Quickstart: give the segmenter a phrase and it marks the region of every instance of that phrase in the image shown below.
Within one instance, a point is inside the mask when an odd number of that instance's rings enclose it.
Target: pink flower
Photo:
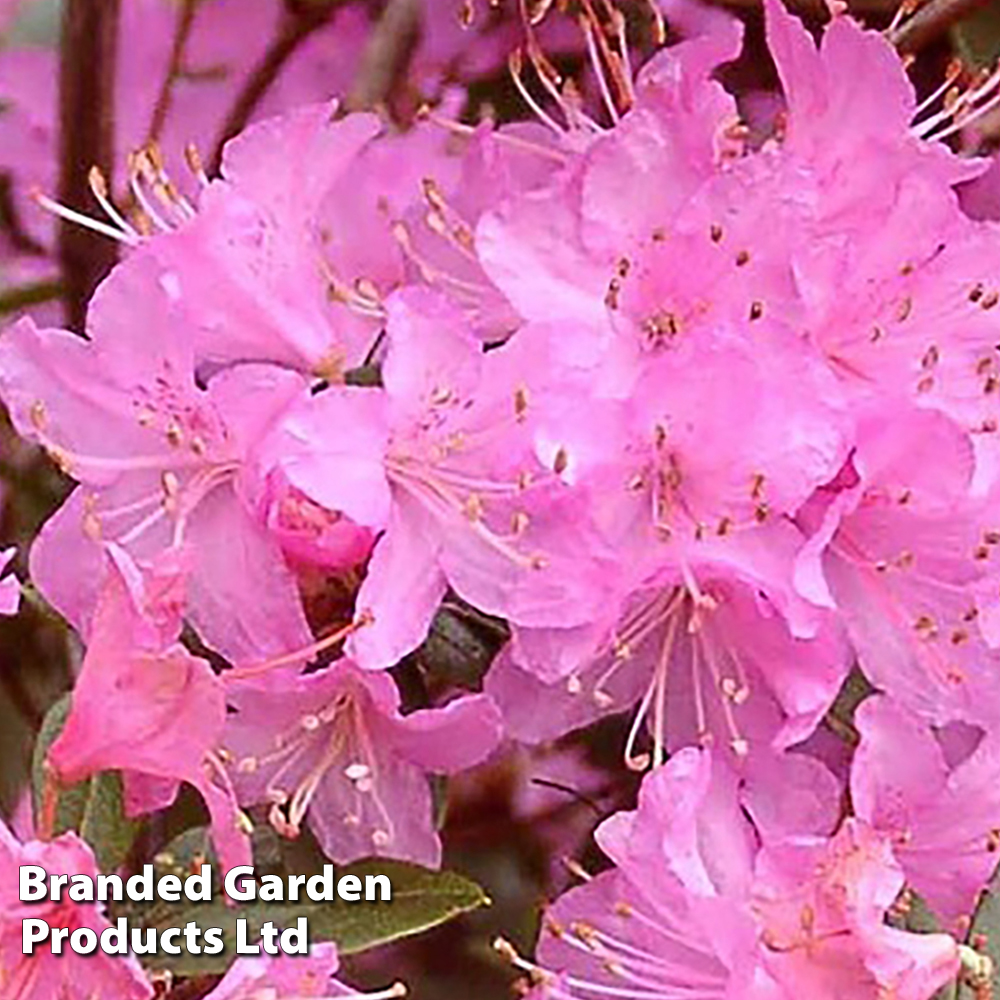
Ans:
[[[706,753],[689,748],[645,779],[636,812],[617,815],[598,828],[597,840],[617,866],[565,895],[549,910],[538,951],[538,965],[516,960],[537,977],[539,997],[566,998],[637,991],[650,998],[673,998],[682,990],[760,1000],[879,998],[889,994],[910,1000],[926,1000],[959,971],[958,946],[946,935],[913,935],[885,926],[884,917],[904,882],[886,839],[852,819],[833,837],[791,836],[759,846],[750,825],[739,809],[735,779]]]
[[[971,917],[979,895],[993,874],[1000,845],[1000,759],[994,734],[987,734],[967,757],[950,764],[941,744],[924,722],[886,697],[876,697],[860,705],[854,721],[863,738],[854,756],[851,777],[852,802],[858,815],[876,829],[892,838],[894,852],[909,882],[947,926],[961,929],[961,919]]]
[[[339,220],[324,220],[319,212],[326,199],[336,197],[337,183],[382,127],[376,115],[356,114],[335,121],[336,103],[304,106],[253,126],[226,145],[220,178],[204,186],[194,208],[175,207],[176,231],[162,231],[136,252],[154,257],[189,311],[193,351],[198,361],[216,365],[244,361],[273,362],[334,379],[362,363],[377,335],[380,316],[379,301],[354,286],[355,274],[347,273],[328,247]],[[391,262],[401,256],[383,222]],[[144,238],[126,231],[122,237],[139,244]],[[370,282],[380,276],[377,271],[366,276]]]
[[[196,201],[163,197],[166,180],[147,156],[139,189],[160,200],[161,230],[149,237],[126,223],[118,238],[155,258],[189,305],[197,358],[218,365],[254,359],[284,364],[333,382],[342,381],[345,373],[379,357],[388,296],[416,278],[437,288],[462,310],[478,335],[487,341],[503,341],[519,323],[507,298],[489,280],[478,259],[474,233],[479,217],[505,190],[525,191],[543,184],[553,157],[562,157],[529,126],[472,128],[439,116],[396,134],[371,113],[337,117],[337,103],[304,106],[252,126],[226,145],[219,179],[204,183]]]
[[[877,998],[889,993],[905,1000],[925,1000],[956,975],[958,962],[956,942],[944,934],[912,934],[886,926],[885,913],[894,903],[904,884],[903,872],[892,855],[890,841],[858,820],[848,820],[840,832],[829,841],[794,841],[765,847],[758,856],[753,902],[763,929],[762,940],[767,970],[793,996],[802,995],[832,1000],[846,995]]]
[[[932,179],[943,188],[981,172],[983,166],[955,156],[938,140],[947,132],[964,104],[947,106],[941,114],[928,114],[915,126],[912,120],[925,109],[918,106],[903,63],[887,38],[879,32],[866,30],[850,16],[837,16],[826,26],[819,48],[801,22],[787,11],[781,0],[766,2],[767,42],[779,72],[787,109],[781,142],[786,155],[809,166],[821,185],[851,167],[855,183],[870,194],[877,185],[885,191],[886,169],[897,178],[910,171]],[[883,169],[871,174],[855,168],[858,163],[870,162],[877,156]],[[880,94],[879,102],[869,99],[873,90]],[[836,203],[842,192],[833,191],[831,201]],[[842,193],[855,196],[856,188]]]
[[[169,68],[178,10],[171,0],[129,0],[121,10],[121,38],[129,40],[119,50],[115,107],[115,147],[122,160],[154,138],[165,151],[175,177],[183,170],[182,152],[189,143],[209,152],[235,99],[278,28],[284,10],[276,0],[212,0],[198,4],[182,73],[171,89],[171,98],[157,134],[153,136],[154,112]],[[0,52],[0,94],[8,107],[0,123],[3,167],[14,175],[14,194],[20,222],[45,249],[52,245],[51,220],[30,203],[30,191],[37,186],[50,193],[56,186],[58,161],[57,110],[58,53],[52,48],[25,45]],[[354,3],[341,11],[305,45],[299,47],[254,114],[259,119],[300,103],[325,99],[348,90],[370,23]]]
[[[64,886],[61,902],[21,903],[19,895],[19,868],[23,865],[41,865],[48,874],[85,875],[92,879],[97,877],[97,868],[91,848],[74,834],[69,832],[48,843],[36,840],[20,843],[0,820],[0,994],[13,1000],[52,1000],[57,997],[67,1000],[147,1000],[154,992],[134,956],[110,957],[97,950],[91,955],[78,955],[64,942],[62,954],[53,954],[47,941],[36,945],[34,955],[22,954],[22,919],[41,918],[52,928],[76,929],[89,928],[97,935],[110,926],[100,904],[73,902],[67,898]]]
[[[248,365],[214,375],[205,389],[204,376],[196,370],[182,308],[150,262],[135,258],[118,268],[97,292],[90,306],[90,342],[60,330],[39,330],[26,318],[7,331],[0,342],[0,391],[21,436],[41,444],[80,485],[44,528],[31,553],[31,574],[44,595],[85,635],[102,573],[101,541],[113,541],[141,560],[186,543],[190,551],[189,617],[207,643],[235,662],[305,646],[310,639],[294,581],[277,543],[251,515],[238,493],[242,463],[270,420],[307,387],[299,375],[274,366]]]
[[[532,625],[571,625],[585,622],[606,585],[596,570],[602,551],[581,503],[537,457],[524,417],[533,393],[560,373],[538,371],[529,341],[522,339],[486,354],[465,326],[458,308],[431,291],[414,288],[398,294],[389,303],[389,350],[383,369],[384,388],[333,386],[291,407],[260,447],[258,461],[262,476],[277,468],[289,483],[320,506],[380,534],[357,602],[359,610],[373,620],[349,639],[349,654],[364,668],[389,667],[423,641],[432,616],[449,585],[480,609]]]
[[[802,341],[777,324],[768,326],[768,354],[744,340],[729,304],[722,300],[716,321],[703,321],[704,304],[677,322],[697,324],[650,338],[648,324],[616,318],[612,329],[538,323],[521,331],[541,365],[553,358],[574,372],[559,391],[542,395],[526,416],[539,455],[563,455],[563,478],[583,498],[617,556],[618,570],[606,578],[612,593],[588,622],[575,627],[515,628],[510,659],[488,681],[517,736],[541,740],[640,701],[627,757],[643,720],[649,720],[657,761],[666,750],[711,739],[743,756],[751,746],[789,746],[809,735],[834,698],[850,662],[836,620],[794,592],[794,558],[804,539],[786,519],[841,467],[852,430],[834,381]],[[527,710],[535,697],[546,697],[553,710],[541,717]],[[720,402],[717,385],[736,379]],[[681,271],[671,273],[682,296]]]
[[[819,493],[802,515],[812,537],[799,555],[795,581],[805,597],[837,610],[869,679],[901,704],[929,720],[943,723],[957,719],[992,726],[998,689],[995,653],[988,647],[978,620],[995,601],[983,594],[987,585],[992,594],[997,576],[992,557],[998,536],[993,528],[995,509],[993,500],[970,495],[974,458],[970,440],[941,413],[917,411],[889,400],[861,415],[855,456],[835,483]]]
[[[728,542],[706,543],[686,560],[664,545],[660,570],[634,586],[619,608],[612,606],[593,625],[575,630],[516,630],[512,646],[487,677],[486,688],[502,708],[511,735],[534,742],[551,738],[639,702],[625,753],[626,762],[639,769],[686,745],[711,743],[722,754],[733,753],[738,758],[799,743],[811,733],[831,705],[850,666],[849,652],[833,617],[820,615],[793,595],[791,583],[792,557],[801,539],[789,525],[777,524]],[[652,735],[653,754],[636,752],[643,723]],[[541,714],[534,709],[541,698],[549,708]]]
[[[71,709],[62,732],[49,749],[47,763],[56,779],[67,786],[102,770],[115,769],[160,781],[158,806],[171,803],[182,781],[190,783],[203,795],[211,817],[213,838],[224,868],[247,863],[250,853],[246,819],[240,812],[218,750],[226,717],[224,687],[205,660],[191,656],[178,642],[183,604],[181,568],[163,565],[141,571],[121,549],[108,545],[107,566],[83,664],[73,692]]]
[[[333,978],[340,964],[334,943],[322,943],[313,947],[308,956],[284,956],[238,959],[214,989],[206,996],[206,1000],[303,1000],[310,997],[319,1000],[332,1000],[337,997],[346,1000],[389,1000],[407,995],[405,987],[399,983],[378,992],[360,992]]]
[[[344,658],[324,670],[295,678],[277,688],[252,681],[235,681],[228,689],[231,710],[226,733],[226,746],[235,756],[233,779],[243,803],[269,803],[271,823],[285,836],[296,836],[306,818],[326,855],[338,863],[376,854],[437,866],[440,862],[440,841],[435,830],[426,773],[450,774],[480,762],[497,746],[502,734],[498,712],[483,695],[461,697],[442,707],[400,715],[397,687],[387,674],[363,671]]]

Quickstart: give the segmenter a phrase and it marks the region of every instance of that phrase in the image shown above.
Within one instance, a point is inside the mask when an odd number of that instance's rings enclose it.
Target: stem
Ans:
[[[93,166],[98,166],[107,178],[111,179],[114,154],[114,83],[120,0],[66,0],[63,14],[59,78],[60,160],[59,200],[66,206],[89,215],[99,210],[89,189],[88,174]],[[117,260],[117,244],[81,227],[62,220],[58,237],[58,255],[63,277],[63,300],[67,325],[78,333],[83,333],[88,302],[95,288]]]
[[[182,0],[178,10],[168,69],[153,109],[147,133],[147,141],[152,143],[158,139],[164,127],[172,102],[173,87],[183,71],[185,50],[193,28],[199,0]]]
[[[12,249],[19,253],[36,257],[45,257],[48,253],[46,247],[39,243],[24,226],[15,201],[12,176],[5,171],[0,173],[0,230],[10,243]]]
[[[44,841],[51,840],[54,832],[61,784],[46,760],[43,766],[43,779],[36,833],[37,839]]]
[[[411,56],[419,38],[421,6],[419,0],[388,0],[382,15],[374,29],[363,57],[358,77],[347,99],[347,107],[352,110],[370,109],[385,103]]]
[[[0,318],[14,312],[19,312],[29,307],[46,303],[60,298],[63,293],[63,287],[61,283],[55,280],[43,281],[36,282],[3,289],[0,293]]]
[[[848,0],[849,10],[852,15],[891,17],[899,7],[899,0]],[[800,16],[813,18],[824,23],[830,15],[825,0],[787,0],[786,5],[788,9]],[[761,10],[762,5],[761,0],[709,0],[713,5],[740,10]]]
[[[285,13],[278,33],[250,74],[231,107],[218,133],[209,163],[209,175],[217,175],[221,165],[224,144],[243,130],[262,100],[285,66],[301,45],[313,34],[328,23],[341,5],[337,0],[329,2],[293,2],[286,0]]]
[[[930,0],[889,35],[889,39],[902,54],[913,54],[924,48],[943,34],[955,23],[988,4],[991,0]]]

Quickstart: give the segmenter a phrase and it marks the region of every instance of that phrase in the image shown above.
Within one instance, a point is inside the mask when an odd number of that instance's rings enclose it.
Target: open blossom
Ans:
[[[995,502],[970,495],[974,457],[971,442],[944,414],[915,411],[901,404],[891,410],[880,406],[860,421],[857,448],[849,466],[802,514],[812,536],[798,557],[797,582],[802,592],[818,603],[837,609],[868,678],[905,706],[931,720],[993,723],[997,693],[996,656],[979,621],[993,606],[996,575],[992,554],[999,538],[994,528]],[[890,411],[903,419],[887,418]]]
[[[343,658],[324,670],[296,678],[277,689],[256,680],[235,681],[227,691],[231,709],[225,740],[233,761],[231,773],[242,802],[270,804],[270,820],[283,835],[295,837],[307,819],[325,854],[339,863],[375,854],[436,866],[440,863],[440,842],[434,826],[427,773],[450,774],[479,763],[498,745],[502,733],[498,712],[485,696],[462,696],[444,706],[401,715],[395,682],[386,674],[364,671]]]
[[[909,1000],[925,1000],[958,971],[958,947],[949,936],[911,934],[888,927],[883,920],[904,882],[886,838],[853,819],[831,838],[795,834],[760,845],[739,807],[735,781],[713,763],[710,753],[689,748],[645,779],[636,812],[615,815],[597,830],[598,841],[617,866],[562,896],[548,912],[536,964],[516,960],[533,976],[539,998],[587,997],[598,993],[668,999],[693,988],[707,995],[783,1000],[805,996],[833,1000],[846,997],[875,1000],[890,995]]]
[[[125,770],[133,784],[158,778],[156,806],[171,803],[183,781],[193,785],[203,797],[211,817],[215,847],[225,868],[246,863],[251,857],[246,818],[241,814],[219,752],[225,717],[225,697],[222,684],[205,660],[190,655],[178,641],[183,605],[183,573],[180,567],[160,564],[143,571],[121,550],[108,545],[107,565],[84,659],[65,726],[48,751],[47,764],[55,780],[67,786],[103,770]]]
[[[862,737],[852,765],[851,794],[856,813],[874,828],[892,837],[894,852],[910,884],[941,919],[961,930],[962,918],[971,918],[980,893],[992,877],[1000,844],[1000,798],[998,776],[1000,762],[995,735],[985,734],[969,755],[950,763],[941,742],[923,721],[888,698],[878,697],[866,701],[858,710],[855,723]]]
[[[116,78],[115,147],[124,155],[154,140],[165,150],[176,175],[183,164],[182,152],[189,143],[209,152],[217,139],[229,110],[281,22],[283,5],[275,0],[208,0],[197,5],[185,49],[182,70],[173,81],[166,103],[160,95],[171,64],[173,40],[180,12],[172,0],[130,0],[121,10],[121,36],[129,41],[119,47]],[[33,245],[30,257],[52,250],[55,241],[50,219],[31,203],[32,188],[55,191],[58,174],[58,52],[52,47],[21,44],[0,51],[0,91],[6,108],[0,123],[3,168],[12,175],[16,221]],[[358,4],[344,4],[332,20],[294,53],[278,78],[254,110],[253,118],[263,117],[303,102],[321,100],[348,88],[370,23]]]
[[[337,383],[351,370],[380,358],[387,300],[393,291],[417,280],[434,287],[459,307],[477,335],[489,343],[506,339],[520,322],[509,301],[487,276],[475,249],[475,224],[503,191],[526,191],[543,185],[553,161],[564,157],[551,138],[539,137],[539,126],[471,127],[450,120],[448,106],[402,133],[370,113],[343,114],[337,101],[301,107],[253,125],[225,145],[218,178],[201,175],[198,195],[188,200],[170,181],[159,158],[148,152],[136,158],[135,194],[158,224],[152,231],[125,218],[98,189],[111,224],[91,219],[91,226],[118,239],[135,253],[152,257],[189,306],[195,358],[215,366],[255,360],[279,363]]]
[[[278,467],[290,483],[320,505],[380,534],[357,600],[359,610],[371,620],[347,641],[350,654],[363,668],[389,667],[422,641],[448,585],[479,608],[529,625],[582,624],[606,587],[599,574],[600,540],[589,528],[584,510],[554,472],[538,459],[523,418],[539,381],[559,374],[536,372],[529,343],[521,339],[487,354],[466,329],[456,308],[433,292],[414,288],[389,302],[389,349],[383,369],[383,387],[332,386],[289,408],[260,446],[257,462],[263,471]]]
[[[215,365],[244,361],[272,362],[333,378],[362,363],[377,336],[380,311],[376,297],[354,287],[354,274],[343,275],[343,263],[332,258],[325,244],[332,237],[319,210],[364,148],[382,129],[378,116],[358,113],[336,121],[336,101],[293,109],[286,115],[254,125],[226,145],[220,178],[204,185],[193,208],[179,198],[162,206],[167,217],[162,230],[136,252],[153,257],[189,310],[193,354],[200,361]],[[146,239],[130,226],[121,233],[124,241],[142,244]],[[399,256],[386,227],[385,239],[393,264]],[[366,277],[377,288],[379,269]],[[148,166],[155,181],[155,165]]]
[[[239,495],[238,482],[243,461],[269,420],[306,387],[297,374],[274,366],[248,365],[216,375],[206,389],[195,369],[179,308],[149,262],[134,260],[122,265],[101,287],[90,306],[90,342],[61,330],[39,330],[26,318],[6,332],[0,344],[0,390],[21,435],[42,445],[79,486],[44,528],[31,552],[31,574],[44,595],[76,626],[87,631],[102,573],[101,542],[113,542],[141,560],[163,551],[184,546],[191,552],[188,616],[208,644],[236,662],[305,646],[310,640],[294,581],[277,541],[256,521]]]
[[[379,992],[361,992],[333,978],[337,971],[339,962],[336,946],[332,943],[321,943],[313,947],[308,956],[283,956],[237,959],[217,986],[206,996],[206,1000],[324,1000],[389,1000],[407,995],[405,987],[399,982]]]
[[[798,744],[812,732],[838,693],[849,666],[848,649],[832,616],[824,616],[796,597],[792,585],[792,560],[801,537],[790,526],[777,524],[728,544],[706,545],[698,555],[672,565],[665,547],[663,568],[636,583],[620,607],[611,606],[594,624],[577,630],[516,630],[511,647],[487,677],[487,689],[500,704],[512,735],[535,742],[551,738],[603,715],[637,705],[625,754],[626,763],[638,768],[662,762],[667,753],[692,744],[714,745],[720,753],[740,757]],[[644,724],[652,738],[653,754],[638,751]],[[536,712],[539,697],[548,705],[545,714]],[[558,664],[565,664],[562,678],[554,672]]]
[[[182,54],[181,71],[173,76],[166,101],[163,88],[171,68],[175,35],[184,14],[172,0],[130,0],[121,11],[121,36],[130,42],[118,48],[115,109],[115,148],[124,155],[154,142],[163,150],[175,178],[181,171],[183,150],[192,145],[208,155],[218,142],[229,114],[274,40],[284,28],[286,13],[282,0],[202,0],[194,10]],[[0,92],[5,108],[0,124],[1,166],[11,175],[16,224],[24,239],[9,251],[54,269],[49,254],[55,241],[50,219],[31,205],[31,188],[55,189],[58,173],[58,52],[52,47],[20,44],[7,46],[0,54]],[[424,0],[414,5],[420,27],[400,85],[408,111],[502,68],[522,31],[516,3],[474,19],[471,31],[462,25],[461,2]],[[319,25],[289,53],[279,72],[251,110],[252,123],[299,106],[348,94],[355,82],[375,20],[367,0],[337,3],[327,22]],[[542,28],[542,38],[552,51],[576,53],[583,41],[571,20],[550,18]],[[5,0],[0,6],[0,29],[4,29],[17,12],[17,0]]]
[[[60,902],[22,903],[19,897],[19,869],[21,865],[40,865],[50,874],[85,875],[93,880],[97,875],[97,866],[91,849],[76,834],[68,833],[48,842],[33,840],[21,844],[0,820],[0,995],[14,1000],[145,1000],[153,996],[153,990],[134,956],[112,957],[98,951],[90,955],[77,955],[66,944],[62,954],[54,955],[46,942],[35,946],[35,953],[29,956],[22,953],[22,920],[30,917],[45,920],[51,928],[90,928],[98,935],[110,925],[100,904],[74,902],[65,897]]]

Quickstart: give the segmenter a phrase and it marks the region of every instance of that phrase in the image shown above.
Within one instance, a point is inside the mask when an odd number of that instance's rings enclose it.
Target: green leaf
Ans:
[[[855,666],[849,674],[824,720],[826,726],[849,745],[854,746],[859,742],[860,736],[854,726],[854,715],[859,705],[876,691],[859,668]]]
[[[281,903],[254,902],[235,907],[227,906],[220,896],[210,903],[166,905],[158,902],[144,911],[125,912],[132,926],[138,926],[137,916],[146,915],[143,926],[164,929],[195,921],[200,928],[223,927],[226,949],[218,956],[151,956],[143,961],[154,970],[168,969],[177,975],[204,975],[224,972],[235,958],[236,919],[245,918],[249,921],[249,941],[256,941],[260,926],[269,919],[280,927],[290,926],[300,917],[307,918],[310,943],[334,940],[342,954],[355,953],[422,932],[490,903],[481,887],[454,872],[435,872],[410,863],[374,858],[336,869],[336,876],[386,874],[392,885],[392,900],[387,902]]]
[[[431,691],[458,686],[471,689],[479,688],[488,669],[508,637],[508,633],[502,622],[483,615],[455,599],[442,607],[434,617],[427,639],[416,653]]]
[[[141,825],[125,816],[120,774],[105,771],[67,788],[58,789],[52,836],[74,830],[93,848],[100,870],[108,872],[114,870],[124,863]],[[54,704],[45,717],[34,748],[32,767],[35,818],[37,825],[41,816],[46,781],[45,759],[50,747],[64,727],[71,705],[71,695],[65,695]]]

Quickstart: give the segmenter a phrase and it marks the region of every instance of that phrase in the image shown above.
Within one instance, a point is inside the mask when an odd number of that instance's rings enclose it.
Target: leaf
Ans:
[[[845,680],[835,700],[824,719],[825,724],[832,732],[851,746],[855,746],[861,738],[854,725],[854,715],[859,705],[876,691],[856,664]]]
[[[488,669],[508,637],[508,633],[502,622],[482,615],[454,599],[442,607],[435,616],[427,638],[416,654],[432,691],[458,686],[470,689],[479,688]]]
[[[245,918],[249,921],[248,941],[256,941],[261,924],[271,919],[279,927],[291,926],[300,917],[307,918],[310,944],[333,940],[343,954],[355,953],[426,931],[444,922],[488,904],[489,899],[480,887],[457,873],[432,871],[410,863],[374,858],[336,869],[335,876],[387,874],[392,885],[392,900],[384,902],[282,903],[253,902],[233,907],[217,896],[211,903],[177,905],[153,904],[142,926],[164,929],[193,921],[203,930],[210,927],[223,927],[226,949],[220,956],[155,955],[144,960],[149,968],[189,976],[223,973],[235,958],[236,919]],[[136,910],[130,916],[130,926],[138,926]]]
[[[82,838],[89,843],[94,850],[100,870],[111,873],[125,863],[141,827],[141,822],[125,816],[123,787],[120,774],[116,772],[103,772],[89,779],[89,790],[79,832]]]
[[[138,833],[140,823],[125,817],[121,779],[119,773],[103,772],[70,787],[58,790],[52,836],[74,830],[93,848],[100,871],[111,872],[123,864]],[[49,749],[64,727],[71,705],[71,695],[65,695],[54,704],[45,717],[34,748],[32,763],[32,778],[36,826],[40,817],[45,784],[45,759]]]

